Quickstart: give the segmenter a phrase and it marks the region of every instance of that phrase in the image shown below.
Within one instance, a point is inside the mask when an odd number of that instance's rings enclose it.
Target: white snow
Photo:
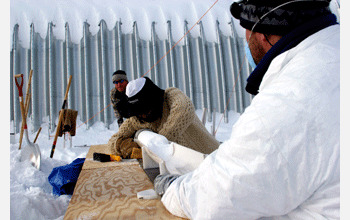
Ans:
[[[136,0],[69,0],[52,1],[42,0],[11,0],[10,9],[10,49],[12,49],[13,31],[15,24],[19,24],[19,41],[23,47],[29,48],[30,42],[30,27],[33,22],[35,31],[39,33],[42,38],[46,38],[49,22],[54,23],[53,33],[57,39],[65,40],[65,26],[68,22],[72,41],[78,45],[83,36],[83,24],[85,21],[90,25],[89,29],[93,36],[98,33],[100,20],[105,20],[107,24],[108,29],[113,29],[118,21],[122,21],[122,29],[123,33],[132,33],[134,20],[137,22],[140,37],[145,40],[151,40],[151,25],[153,21],[156,22],[156,32],[161,40],[167,39],[167,21],[172,20],[172,26],[173,40],[176,42],[182,38],[184,34],[184,21],[187,20],[189,29],[194,26],[190,33],[194,37],[199,36],[199,26],[194,24],[208,11],[202,20],[207,41],[216,42],[216,19],[220,24],[220,30],[226,35],[231,35],[231,15],[229,9],[234,0],[146,0],[142,1]],[[239,24],[239,20],[233,19],[237,32],[240,37],[244,37],[244,30]],[[338,13],[337,8],[337,2],[333,0],[330,5],[333,12]],[[179,44],[183,44],[183,39]]]
[[[56,38],[64,40],[66,22],[68,22],[73,43],[80,43],[83,33],[83,22],[89,22],[92,35],[97,33],[101,19],[105,20],[109,29],[113,29],[116,22],[120,20],[123,24],[121,29],[125,33],[132,33],[133,22],[137,20],[140,36],[146,40],[151,40],[151,23],[155,20],[157,33],[161,39],[167,38],[167,20],[172,20],[173,41],[180,40],[184,33],[184,20],[187,20],[190,29],[199,19],[216,1],[212,0],[147,0],[143,1],[135,0],[74,0],[49,1],[45,0],[10,0],[10,21],[9,28],[2,27],[10,31],[10,48],[12,48],[12,37],[14,25],[19,24],[19,32],[20,41],[23,47],[29,48],[30,34],[30,25],[34,23],[35,31],[39,33],[42,38],[46,37],[49,22],[53,22],[54,26],[53,31]],[[86,130],[84,125],[78,128],[76,135],[72,139],[72,148],[69,147],[69,141],[64,142],[66,146],[63,150],[63,137],[59,138],[53,159],[49,158],[53,140],[53,133],[48,133],[48,124],[44,123],[37,142],[41,150],[42,158],[42,168],[39,172],[27,162],[19,162],[20,154],[18,147],[19,134],[16,134],[16,144],[10,144],[10,150],[5,152],[10,154],[9,164],[6,156],[4,170],[8,170],[8,163],[10,167],[10,182],[7,181],[8,173],[2,173],[5,184],[5,191],[10,186],[10,204],[5,204],[5,208],[10,206],[11,219],[62,219],[68,206],[71,196],[66,195],[58,197],[53,195],[51,186],[47,178],[54,167],[68,164],[77,158],[84,158],[89,148],[73,146],[105,144],[114,133],[118,131],[118,126],[116,120],[107,130],[101,122],[95,123],[90,129]],[[219,0],[203,19],[206,36],[209,41],[216,41],[215,30],[215,25],[217,18],[220,23],[220,27],[224,34],[231,34],[229,7],[233,0]],[[216,136],[219,141],[227,140],[231,135],[232,126],[238,118],[238,113],[229,112],[229,124],[225,124],[222,120]],[[244,37],[244,32],[235,19],[235,26],[240,36]],[[199,34],[199,29],[197,24],[190,34],[195,36]],[[216,126],[218,126],[222,114],[216,114]],[[33,141],[37,131],[30,133],[30,140]],[[5,65],[5,72],[9,72],[8,59]],[[207,122],[206,127],[210,132],[212,123]],[[197,115],[202,118],[202,110],[197,110]],[[333,10],[337,8],[333,0],[331,4]],[[5,107],[5,115],[9,115],[9,109]],[[3,135],[5,140],[9,140],[8,135]],[[31,122],[28,120],[29,130],[31,130]],[[5,40],[3,49],[9,41]],[[84,123],[77,120],[77,125]],[[7,12],[8,8],[4,7]]]
[[[79,44],[83,36],[83,23],[86,21],[89,25],[90,32],[94,35],[99,31],[99,24],[102,19],[106,21],[108,29],[113,29],[118,21],[122,21],[122,29],[123,33],[132,33],[134,20],[137,22],[140,37],[145,40],[151,40],[151,26],[153,21],[156,22],[156,31],[160,39],[167,39],[167,21],[172,20],[172,26],[173,40],[176,42],[181,39],[184,34],[184,21],[187,20],[189,29],[195,25],[191,33],[194,37],[199,35],[199,26],[195,24],[207,11],[215,2],[215,6],[202,18],[205,30],[207,40],[212,41],[216,41],[216,33],[215,28],[216,20],[220,21],[220,28],[223,33],[227,35],[231,35],[231,27],[229,24],[231,17],[229,10],[232,0],[204,0],[198,1],[178,0],[174,1],[154,0],[144,0],[146,1],[132,0],[125,1],[119,0],[87,0],[81,1],[63,0],[57,1],[35,0],[11,0],[10,11],[10,37],[12,46],[12,36],[14,25],[18,23],[20,41],[23,47],[29,48],[30,38],[30,26],[33,22],[35,31],[39,33],[42,38],[46,38],[49,21],[54,24],[53,33],[59,40],[64,40],[65,36],[65,24],[68,22],[73,43]],[[237,21],[236,26],[239,26]]]
[[[97,122],[87,130],[84,123],[78,119],[77,124],[76,136],[72,137],[72,147],[70,147],[70,141],[66,135],[65,148],[63,148],[64,137],[59,137],[57,143],[55,152],[53,158],[49,158],[55,132],[49,134],[48,123],[41,124],[42,129],[36,142],[40,147],[42,159],[42,163],[40,171],[31,166],[29,162],[20,162],[20,151],[18,148],[19,133],[15,134],[16,144],[10,144],[10,209],[11,219],[33,219],[37,220],[46,219],[63,219],[65,213],[67,209],[71,196],[67,195],[57,196],[53,195],[51,186],[48,181],[48,177],[53,168],[71,163],[75,158],[85,158],[89,148],[87,147],[77,147],[75,146],[106,144],[111,136],[118,131],[118,125],[116,120],[107,129],[102,122]],[[222,120],[216,136],[219,141],[223,141],[229,138],[231,133],[232,127],[239,117],[239,114],[232,111],[229,114],[229,123],[226,123]],[[216,125],[217,127],[223,114],[216,113]],[[33,133],[29,132],[29,139],[33,143],[37,130]],[[197,110],[196,112],[199,118],[202,119],[203,110]],[[206,127],[210,132],[212,123],[206,122]],[[29,131],[32,129],[31,122],[28,118]],[[23,141],[22,147],[25,142]]]

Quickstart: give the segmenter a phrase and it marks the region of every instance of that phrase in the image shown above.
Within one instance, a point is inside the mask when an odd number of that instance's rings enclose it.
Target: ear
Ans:
[[[263,48],[265,52],[266,54],[271,47],[272,47],[266,38],[264,34],[256,32],[256,39],[259,41]]]

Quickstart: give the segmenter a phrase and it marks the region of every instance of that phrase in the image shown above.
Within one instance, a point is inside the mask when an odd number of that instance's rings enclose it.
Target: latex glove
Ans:
[[[154,187],[157,194],[161,196],[162,195],[163,195],[172,182],[177,179],[180,175],[174,174],[167,174],[161,175],[161,174],[157,176],[154,181]]]

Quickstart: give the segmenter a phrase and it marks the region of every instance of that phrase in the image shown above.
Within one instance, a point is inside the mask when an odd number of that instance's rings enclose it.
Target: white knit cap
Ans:
[[[127,87],[126,88],[126,94],[129,98],[132,97],[138,93],[143,87],[145,85],[146,79],[142,77],[143,78],[139,78],[128,83]]]

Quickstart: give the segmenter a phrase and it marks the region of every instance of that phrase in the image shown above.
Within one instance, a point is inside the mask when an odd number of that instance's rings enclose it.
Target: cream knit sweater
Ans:
[[[108,143],[108,147],[110,147],[112,154],[118,155],[124,158],[129,158],[132,152],[132,148],[137,147],[136,143],[132,141],[135,133],[141,129],[149,129],[166,137],[170,141],[174,142],[205,154],[209,154],[218,148],[219,142],[209,133],[196,115],[194,106],[190,99],[180,90],[177,88],[169,88],[165,90],[163,108],[163,113],[162,118],[150,123],[148,122],[141,123],[136,117],[131,117],[124,121],[118,132],[111,137]]]

